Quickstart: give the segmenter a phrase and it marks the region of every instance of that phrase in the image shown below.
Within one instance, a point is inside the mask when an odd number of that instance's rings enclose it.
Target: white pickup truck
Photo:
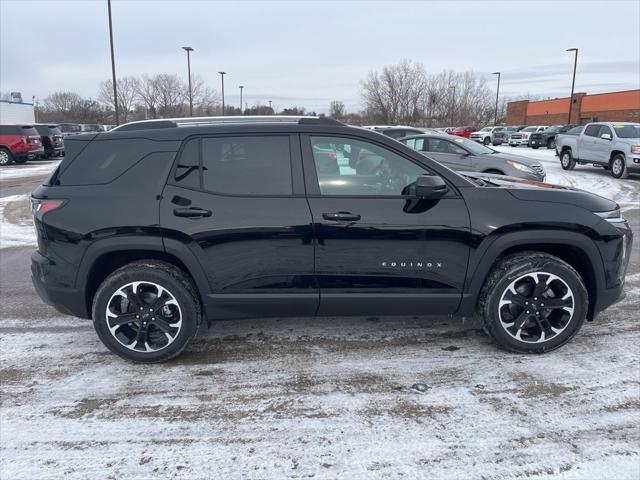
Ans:
[[[600,122],[587,124],[580,135],[562,135],[558,137],[557,149],[559,153],[562,168],[569,171],[577,165],[592,164],[609,170],[614,178],[625,178],[631,173],[640,173],[640,123],[614,122]]]

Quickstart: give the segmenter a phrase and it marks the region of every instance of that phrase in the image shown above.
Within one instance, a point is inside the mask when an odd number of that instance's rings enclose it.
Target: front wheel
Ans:
[[[490,137],[486,137],[483,141],[483,143],[486,147],[487,146],[491,143],[491,141]]]
[[[570,170],[574,169],[576,164],[575,159],[573,159],[572,155],[570,150],[566,150],[562,152],[560,160],[561,164],[561,167],[565,170]]]
[[[618,179],[623,178],[628,178],[628,172],[626,166],[625,157],[621,154],[616,154],[611,160],[609,165],[611,174],[614,178]]]
[[[500,346],[508,350],[519,353],[543,353],[556,349],[568,342],[579,331],[586,317],[588,302],[588,294],[581,277],[575,269],[559,258],[542,252],[523,252],[506,257],[494,269],[485,283],[480,297],[479,306],[487,331]]]
[[[134,262],[115,271],[100,286],[94,298],[92,311],[94,327],[99,337],[108,349],[121,357],[134,362],[151,363],[167,361],[179,355],[196,335],[201,319],[201,310],[195,289],[187,276],[179,269],[168,263],[150,260]]]
[[[4,148],[0,148],[0,166],[4,166],[9,164],[13,162],[13,157],[10,151]]]

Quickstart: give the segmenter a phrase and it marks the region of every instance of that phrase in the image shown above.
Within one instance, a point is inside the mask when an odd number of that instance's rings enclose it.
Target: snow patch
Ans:
[[[31,216],[27,219],[21,220],[17,223],[11,223],[6,217],[5,210],[10,203],[17,202],[28,202],[29,196],[25,195],[16,195],[0,198],[0,249],[9,247],[28,246],[33,246],[37,245],[35,228]]]

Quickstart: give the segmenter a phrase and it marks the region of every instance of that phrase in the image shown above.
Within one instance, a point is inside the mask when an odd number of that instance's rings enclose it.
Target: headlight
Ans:
[[[640,145],[634,146],[636,145],[632,146],[631,147],[631,153],[638,154],[640,154]]]
[[[521,171],[533,174],[537,173],[531,168],[523,164],[513,161],[507,160],[509,161],[506,162],[514,168]]]
[[[626,221],[621,215],[620,208],[618,207],[615,209],[610,211],[600,212],[592,212],[600,217],[611,223],[617,223]]]

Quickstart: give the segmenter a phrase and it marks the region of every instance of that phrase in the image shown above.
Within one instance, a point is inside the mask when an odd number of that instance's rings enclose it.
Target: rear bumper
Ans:
[[[86,303],[84,292],[74,288],[70,288],[58,285],[56,279],[56,263],[44,256],[39,251],[35,251],[31,257],[32,262],[31,266],[32,280],[35,290],[43,301],[63,314],[84,318],[90,318]]]

